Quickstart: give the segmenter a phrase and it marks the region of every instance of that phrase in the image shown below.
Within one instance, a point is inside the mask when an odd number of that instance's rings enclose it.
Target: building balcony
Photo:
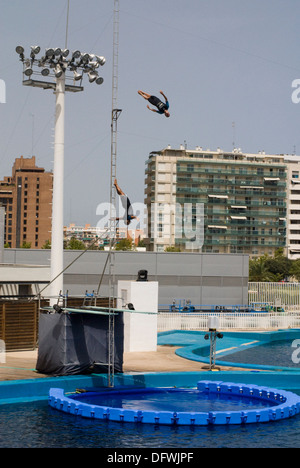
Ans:
[[[193,173],[206,174],[219,175],[217,174],[236,176],[246,176],[255,177],[270,178],[269,165],[268,166],[267,171],[261,171],[261,166],[259,175],[256,170],[245,168],[238,167],[234,167],[234,163],[230,169],[223,167],[216,168],[211,166],[219,163],[210,160],[208,161],[206,160],[202,162],[204,163],[196,164],[194,162],[193,167],[187,167],[181,163],[177,168],[177,174]],[[286,179],[286,175],[285,168],[279,169],[277,165],[273,167],[274,173],[271,178],[279,177],[282,179]],[[253,163],[248,162],[248,166],[253,166]],[[210,168],[206,166],[211,165]],[[228,165],[228,162],[225,163]]]

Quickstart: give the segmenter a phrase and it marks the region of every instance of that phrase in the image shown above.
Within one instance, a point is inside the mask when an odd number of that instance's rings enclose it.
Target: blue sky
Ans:
[[[189,150],[199,145],[204,148],[232,150],[233,142],[245,152],[300,153],[299,113],[300,105],[292,102],[292,81],[300,78],[299,47],[300,2],[294,0],[120,0],[118,107],[123,109],[118,121],[117,171],[119,184],[133,202],[143,202],[145,162],[150,152],[164,148],[170,144],[174,149],[185,143]],[[68,48],[106,56],[106,65],[100,69],[105,82],[101,87],[84,80],[84,92],[76,94],[66,93],[64,215],[65,224],[97,224],[96,208],[100,203],[109,201],[111,133],[113,16],[113,0],[70,0],[68,35]],[[52,170],[53,158],[55,97],[52,92],[22,86],[22,67],[14,48],[21,43],[28,52],[31,45],[40,45],[42,50],[48,47],[64,47],[66,35],[67,0],[0,0],[1,11],[0,24],[1,53],[0,78],[6,83],[6,103],[0,103],[0,178],[10,174],[15,157],[36,155],[37,165]],[[169,98],[171,117],[167,119],[148,111],[144,100],[137,93],[138,88],[155,95],[162,89]]]

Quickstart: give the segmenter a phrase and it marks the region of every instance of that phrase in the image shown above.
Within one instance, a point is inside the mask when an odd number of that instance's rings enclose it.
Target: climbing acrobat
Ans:
[[[160,114],[164,114],[166,117],[170,117],[170,114],[168,110],[169,108],[169,103],[167,98],[163,92],[161,90],[160,92],[164,98],[165,99],[165,103],[161,101],[158,97],[151,95],[140,90],[139,89],[138,94],[148,101],[153,105],[157,107],[158,110],[150,108],[148,104],[147,108],[152,111]]]

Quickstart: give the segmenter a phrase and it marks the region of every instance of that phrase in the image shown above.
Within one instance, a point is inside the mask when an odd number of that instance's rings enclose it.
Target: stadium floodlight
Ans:
[[[94,82],[97,78],[98,76],[97,72],[93,71],[91,71],[88,73],[89,81],[90,83]]]
[[[76,71],[78,70],[74,70],[74,80],[77,81],[81,80],[83,75],[78,72]]]
[[[81,60],[85,63],[87,63],[89,60],[89,55],[88,53],[85,53],[81,54]]]
[[[51,242],[50,303],[56,302],[56,298],[59,292],[63,290],[63,277],[61,273],[63,268],[63,195],[64,181],[63,177],[64,153],[64,131],[65,97],[66,92],[78,93],[84,90],[82,84],[84,73],[88,74],[89,83],[103,84],[103,78],[98,75],[97,68],[105,63],[105,58],[75,50],[71,53],[71,57],[67,58],[70,52],[68,48],[47,48],[40,58],[36,56],[40,51],[40,46],[31,46],[28,56],[24,56],[24,46],[18,45],[15,50],[19,55],[23,70],[23,85],[54,90],[55,98],[55,128],[53,174],[52,213],[52,225]]]
[[[103,66],[106,62],[106,61],[105,57],[101,56],[95,56],[96,59],[101,66]]]
[[[48,76],[50,72],[49,68],[45,67],[43,67],[42,71],[41,69],[41,74],[44,76]]]
[[[72,55],[72,59],[76,59],[80,58],[81,54],[82,53],[78,50],[74,50],[76,51],[73,51]]]
[[[63,70],[62,68],[58,63],[55,67],[54,74],[55,72],[55,77],[58,78],[60,78],[62,76]]]
[[[94,69],[97,68],[99,68],[100,65],[98,61],[91,61],[89,64],[90,67]]]
[[[97,85],[99,85],[103,84],[104,80],[102,77],[98,77],[95,81]]]
[[[49,48],[45,50],[46,57],[49,58],[54,56],[54,50],[53,48]]]
[[[17,46],[15,50],[16,50],[16,51],[19,55],[23,55],[24,53],[24,48],[21,46]]]
[[[39,53],[40,51],[40,46],[31,46],[31,50],[33,55],[35,55]]]
[[[69,54],[69,49],[64,49],[60,51],[62,52],[61,53],[64,58],[66,58]]]
[[[27,60],[25,61],[25,65],[24,74],[27,76],[31,76],[33,72],[33,68],[32,70],[31,64],[29,60]]]

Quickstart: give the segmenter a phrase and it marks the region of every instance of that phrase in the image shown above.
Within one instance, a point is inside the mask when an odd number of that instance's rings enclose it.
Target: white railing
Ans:
[[[266,282],[248,282],[248,302],[251,303],[262,303],[269,302],[283,306],[284,308],[296,306],[299,311],[300,303],[300,283]]]
[[[196,313],[158,313],[158,332],[173,330],[208,330],[208,318],[213,315],[219,317],[219,329],[234,329],[251,330],[255,329],[259,330],[278,329],[295,328],[300,327],[300,312],[288,313],[222,313],[218,314]]]

